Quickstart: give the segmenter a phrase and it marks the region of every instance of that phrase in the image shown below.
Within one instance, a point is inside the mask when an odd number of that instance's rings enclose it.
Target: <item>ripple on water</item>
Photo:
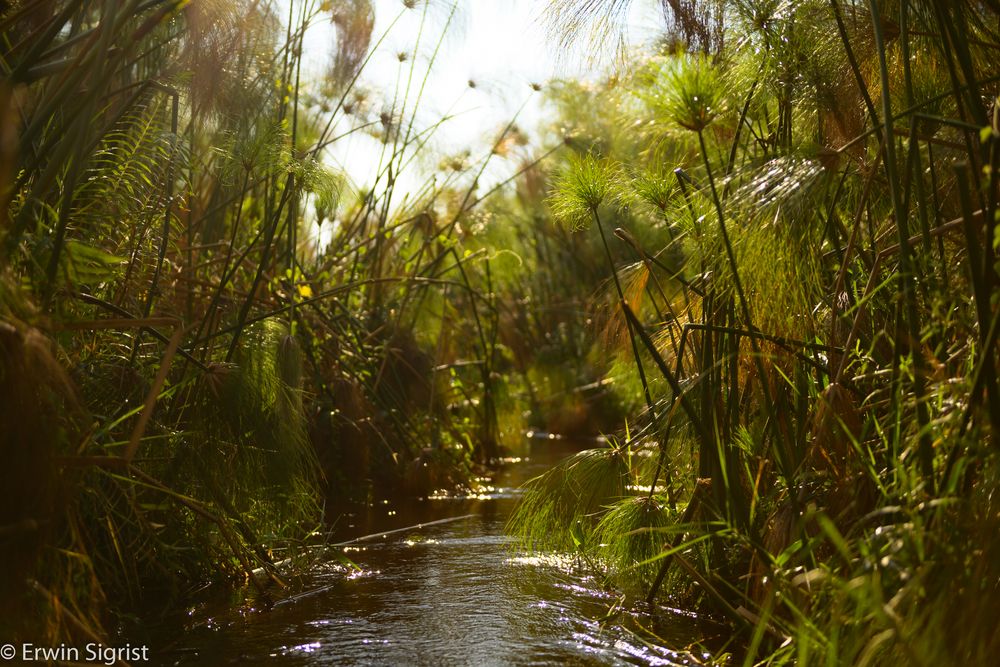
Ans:
[[[302,583],[304,592],[275,605],[270,612],[220,625],[218,630],[184,636],[184,652],[178,652],[177,664],[282,664],[471,665],[545,664],[558,665],[697,665],[683,653],[648,645],[626,627],[654,626],[659,635],[687,637],[686,645],[695,637],[692,620],[678,614],[655,619],[646,612],[625,609],[616,614],[613,622],[602,623],[618,597],[579,573],[575,557],[564,554],[523,554],[514,552],[502,526],[517,494],[510,481],[488,483],[474,494],[438,498],[431,502],[379,506],[366,526],[356,517],[359,531],[395,530],[403,526],[474,512],[471,518],[409,530],[350,546],[343,551],[358,568],[341,563],[324,564]]]

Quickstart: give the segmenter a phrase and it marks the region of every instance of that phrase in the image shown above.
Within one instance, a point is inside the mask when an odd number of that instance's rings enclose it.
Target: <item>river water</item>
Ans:
[[[688,665],[701,664],[686,648],[702,634],[696,618],[662,606],[652,610],[640,603],[617,604],[620,598],[574,567],[572,559],[516,553],[502,529],[517,500],[519,486],[570,452],[567,444],[548,440],[534,443],[527,459],[510,461],[476,497],[447,497],[416,501],[383,501],[345,518],[339,529],[354,538],[438,520],[432,525],[402,530],[352,544],[345,553],[360,570],[336,562],[315,568],[300,585],[301,592],[278,601],[265,611],[223,612],[213,616],[207,607],[192,614],[188,628],[155,651],[164,664],[189,665],[523,665]],[[648,642],[649,631],[659,637],[655,645]]]

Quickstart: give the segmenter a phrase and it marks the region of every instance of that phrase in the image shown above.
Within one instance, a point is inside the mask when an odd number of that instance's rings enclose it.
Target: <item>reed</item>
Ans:
[[[7,461],[2,486],[13,490],[37,471],[35,489],[10,502],[3,519],[4,604],[0,621],[5,636],[55,645],[84,630],[88,637],[106,637],[108,614],[177,606],[204,584],[282,586],[272,554],[295,552],[320,533],[324,505],[407,489],[419,495],[469,482],[473,467],[498,457],[502,438],[496,401],[508,390],[500,373],[499,310],[491,289],[494,259],[460,231],[477,207],[476,180],[495,153],[448,173],[418,172],[448,116],[425,120],[426,80],[458,8],[441,15],[428,2],[403,2],[378,35],[369,2],[254,1],[227,3],[58,1],[5,4],[0,13],[0,113],[3,117],[0,322],[4,339],[0,366],[5,404],[0,440]],[[420,26],[396,84],[373,98],[359,86],[369,61],[408,13]],[[350,136],[374,143],[383,160],[364,188],[327,164],[327,152]],[[319,22],[331,22],[335,33],[328,72],[310,76],[303,55],[306,31]],[[399,180],[413,171],[425,180],[414,193],[400,193]],[[22,410],[24,428],[10,428]]]
[[[636,62],[624,83],[585,92],[590,101],[561,106],[564,125],[585,128],[578,151],[594,164],[616,164],[623,173],[661,173],[676,164],[678,188],[654,187],[645,177],[617,180],[616,203],[601,215],[656,286],[657,306],[624,310],[641,345],[633,363],[660,368],[661,381],[642,383],[652,408],[630,420],[636,450],[661,450],[650,488],[634,488],[577,542],[624,545],[647,534],[661,535],[652,555],[590,548],[588,557],[626,589],[643,580],[649,598],[684,595],[729,618],[745,643],[744,663],[968,664],[985,658],[995,641],[976,614],[991,607],[996,576],[972,554],[993,550],[995,540],[971,526],[988,508],[996,473],[996,218],[996,77],[987,54],[997,46],[996,8],[983,3],[873,2],[719,2],[726,39],[702,56],[672,50]],[[633,508],[670,505],[679,490],[681,514],[637,532]],[[554,531],[560,516],[538,514],[525,502],[512,527],[523,533]],[[554,16],[565,25],[603,18],[593,3],[564,3]],[[577,163],[568,158],[553,200],[575,196]],[[959,602],[945,598],[945,588],[981,575],[987,579]],[[578,115],[610,107],[622,131]],[[670,233],[658,246],[634,241],[654,229]],[[704,44],[679,29],[670,38],[695,50]],[[656,488],[662,466],[673,467],[667,486]]]

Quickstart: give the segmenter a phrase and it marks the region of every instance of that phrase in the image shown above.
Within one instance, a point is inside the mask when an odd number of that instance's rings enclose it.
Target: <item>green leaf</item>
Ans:
[[[578,519],[571,525],[570,532],[571,538],[576,549],[581,549],[585,543],[585,537],[581,521]]]
[[[830,518],[821,513],[817,513],[815,516],[817,522],[824,533],[846,562],[850,563],[853,558],[849,545]]]
[[[333,558],[346,567],[356,571],[363,571],[361,567],[342,552],[333,552]]]
[[[95,285],[109,280],[116,275],[120,266],[124,263],[125,259],[111,254],[99,249],[71,239],[66,243],[62,258],[63,269],[68,280],[74,284],[83,285]]]

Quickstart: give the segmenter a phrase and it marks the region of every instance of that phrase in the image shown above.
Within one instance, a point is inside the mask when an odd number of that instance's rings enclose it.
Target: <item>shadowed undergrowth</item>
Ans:
[[[655,54],[635,55],[612,81],[531,87],[548,101],[552,122],[529,134],[512,121],[491,134],[484,154],[437,155],[434,147],[449,118],[427,116],[427,78],[460,7],[402,2],[386,25],[413,24],[413,44],[397,54],[398,76],[381,91],[365,90],[362,74],[386,38],[369,2],[54,2],[7,3],[0,12],[0,386],[0,632],[38,643],[100,638],[150,602],[174,607],[211,582],[284,588],[278,563],[319,543],[338,502],[404,491],[415,496],[470,482],[532,428],[576,436],[626,429],[529,483],[509,527],[521,548],[565,552],[629,595],[699,607],[735,629],[717,660],[753,664],[986,664],[999,647],[991,624],[1000,581],[995,490],[1000,429],[997,170],[1000,166],[996,2],[908,0],[664,1],[665,35]],[[601,41],[627,14],[629,2],[553,2],[552,26]],[[335,31],[328,69],[309,75],[302,55],[306,29],[321,20]],[[379,158],[363,184],[327,158],[350,137]],[[513,176],[493,186],[498,167]]]
[[[577,461],[614,459],[617,448],[582,453],[529,485],[509,528],[524,546],[572,552],[621,590],[703,608],[734,626],[730,658],[747,664],[981,664],[996,645],[989,619],[999,581],[990,557],[998,541],[984,529],[994,523],[1000,388],[997,384],[997,76],[987,54],[998,44],[997,9],[991,3],[832,2],[695,2],[726,36],[716,44],[696,39],[697,15],[683,13],[685,3],[663,3],[674,20],[693,20],[661,54],[637,61],[628,79],[603,86],[564,85],[552,94],[572,149],[553,166],[551,195],[531,204],[585,235],[600,249],[588,258],[607,279],[592,308],[607,336],[606,356],[617,359],[610,377],[628,379],[638,406],[624,451],[652,453],[620,489],[621,470],[581,466]],[[561,2],[557,19],[577,28],[599,15],[590,4]]]

